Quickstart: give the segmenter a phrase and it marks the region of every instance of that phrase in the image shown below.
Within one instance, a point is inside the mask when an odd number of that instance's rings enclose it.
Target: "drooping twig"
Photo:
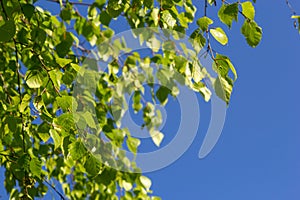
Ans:
[[[296,15],[296,13],[294,9],[289,1],[290,0],[286,0],[286,3],[293,15]]]
[[[62,194],[50,183],[45,179],[47,178],[44,178],[44,182],[48,184],[60,197],[62,200],[66,200],[66,198],[62,195],[64,194]]]

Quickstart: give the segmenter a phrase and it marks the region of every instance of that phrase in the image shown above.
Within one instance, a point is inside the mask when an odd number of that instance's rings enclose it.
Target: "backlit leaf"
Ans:
[[[246,2],[241,3],[242,9],[242,13],[248,18],[252,20],[254,20],[255,12],[255,10],[251,2],[250,1],[246,1]]]
[[[228,43],[228,39],[226,33],[219,27],[218,27],[214,29],[210,29],[210,32],[215,39],[220,43],[223,45],[226,45]]]

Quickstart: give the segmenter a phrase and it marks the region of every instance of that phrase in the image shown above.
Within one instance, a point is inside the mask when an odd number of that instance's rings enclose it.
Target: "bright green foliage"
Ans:
[[[213,93],[207,86],[204,80],[209,79],[213,84],[216,94],[228,104],[230,99],[237,73],[229,58],[215,52],[210,40],[212,37],[222,45],[227,45],[229,37],[221,27],[212,27],[218,21],[216,16],[204,16],[195,20],[196,7],[191,0],[164,0],[160,1],[146,0],[97,0],[86,3],[79,1],[47,1],[60,7],[58,14],[54,14],[35,5],[36,0],[2,0],[0,6],[0,161],[0,165],[6,169],[5,174],[4,187],[13,199],[26,199],[43,198],[49,189],[62,199],[136,199],[159,200],[160,198],[152,195],[150,179],[142,175],[136,163],[128,158],[124,148],[136,155],[142,142],[125,128],[121,128],[122,118],[131,105],[135,113],[142,113],[143,122],[142,127],[148,130],[154,144],[159,147],[163,143],[164,134],[157,129],[162,123],[162,115],[155,105],[165,106],[171,96],[175,97],[180,93],[178,85],[184,85],[201,94],[207,102]],[[245,19],[241,31],[250,47],[258,46],[262,36],[262,30],[254,20],[255,11],[251,3],[239,1],[231,4],[222,4],[218,12],[218,19],[230,28],[233,21],[237,21],[240,12]],[[106,45],[115,34],[112,20],[125,19],[131,28],[153,27],[149,31],[137,34],[140,29],[132,31],[138,35],[137,40],[151,49],[151,54],[147,56],[131,51],[123,39],[116,40]],[[163,28],[164,38],[173,37],[179,39],[190,29],[194,31],[189,37],[193,50],[182,42],[180,50],[170,39],[162,40],[156,35]],[[198,60],[202,49],[213,59],[213,68],[219,76],[213,78]],[[109,62],[107,70],[98,73],[98,63],[92,56]],[[152,81],[156,78],[161,86],[157,87],[151,82],[146,85],[150,88],[151,100],[145,99],[146,86],[145,81]],[[63,195],[55,189],[54,181],[60,183],[63,190]],[[78,4],[86,8],[87,12],[86,16],[77,9]],[[132,104],[127,106],[125,94],[132,96]],[[208,5],[214,6],[217,1],[207,0]],[[97,47],[98,53],[93,54],[92,47]],[[191,22],[197,22],[198,27],[192,27]]]

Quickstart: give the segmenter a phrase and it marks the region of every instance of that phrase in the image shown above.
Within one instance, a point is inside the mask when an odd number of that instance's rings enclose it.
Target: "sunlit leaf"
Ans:
[[[246,2],[241,3],[242,9],[242,13],[248,18],[252,20],[254,20],[255,12],[255,10],[251,2],[250,1],[246,1]]]
[[[228,43],[228,39],[226,34],[223,30],[222,28],[218,27],[214,29],[210,29],[210,32],[215,39],[220,43],[223,45],[226,45]]]

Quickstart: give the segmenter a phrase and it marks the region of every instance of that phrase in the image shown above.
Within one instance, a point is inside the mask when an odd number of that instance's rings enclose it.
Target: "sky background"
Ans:
[[[234,23],[230,32],[225,26],[221,25],[228,34],[230,43],[223,48],[216,43],[211,44],[217,51],[230,57],[237,70],[239,78],[236,82],[227,115],[225,125],[221,137],[213,150],[206,158],[199,160],[198,155],[199,149],[203,141],[210,119],[210,105],[199,98],[201,113],[201,119],[198,133],[193,143],[181,158],[171,165],[163,169],[145,174],[151,178],[153,183],[152,188],[154,193],[167,200],[193,199],[206,200],[235,200],[239,199],[248,200],[300,200],[300,81],[299,77],[300,71],[300,36],[293,26],[293,22],[290,18],[291,12],[285,4],[285,0],[271,1],[258,0],[256,4],[256,20],[263,29],[263,39],[257,48],[253,49],[247,45],[244,38],[240,33],[240,29],[243,19],[239,15],[240,23]],[[166,138],[162,145],[166,145],[174,136],[176,130],[178,119],[174,113],[170,113],[165,131]],[[198,8],[196,18],[203,16],[203,0],[192,1]],[[128,29],[127,25],[118,21],[111,24],[119,28],[114,31],[118,33]],[[55,11],[58,7],[48,2],[41,1],[40,6]],[[213,18],[217,22],[216,15],[217,9],[213,7],[208,9],[208,16]],[[296,0],[290,0],[293,6],[300,14],[300,2]],[[177,104],[170,101],[166,111],[175,112],[173,108]],[[0,194],[5,200],[4,190],[0,187]],[[3,183],[3,170],[1,170],[0,179]],[[187,32],[191,33],[192,29]]]

